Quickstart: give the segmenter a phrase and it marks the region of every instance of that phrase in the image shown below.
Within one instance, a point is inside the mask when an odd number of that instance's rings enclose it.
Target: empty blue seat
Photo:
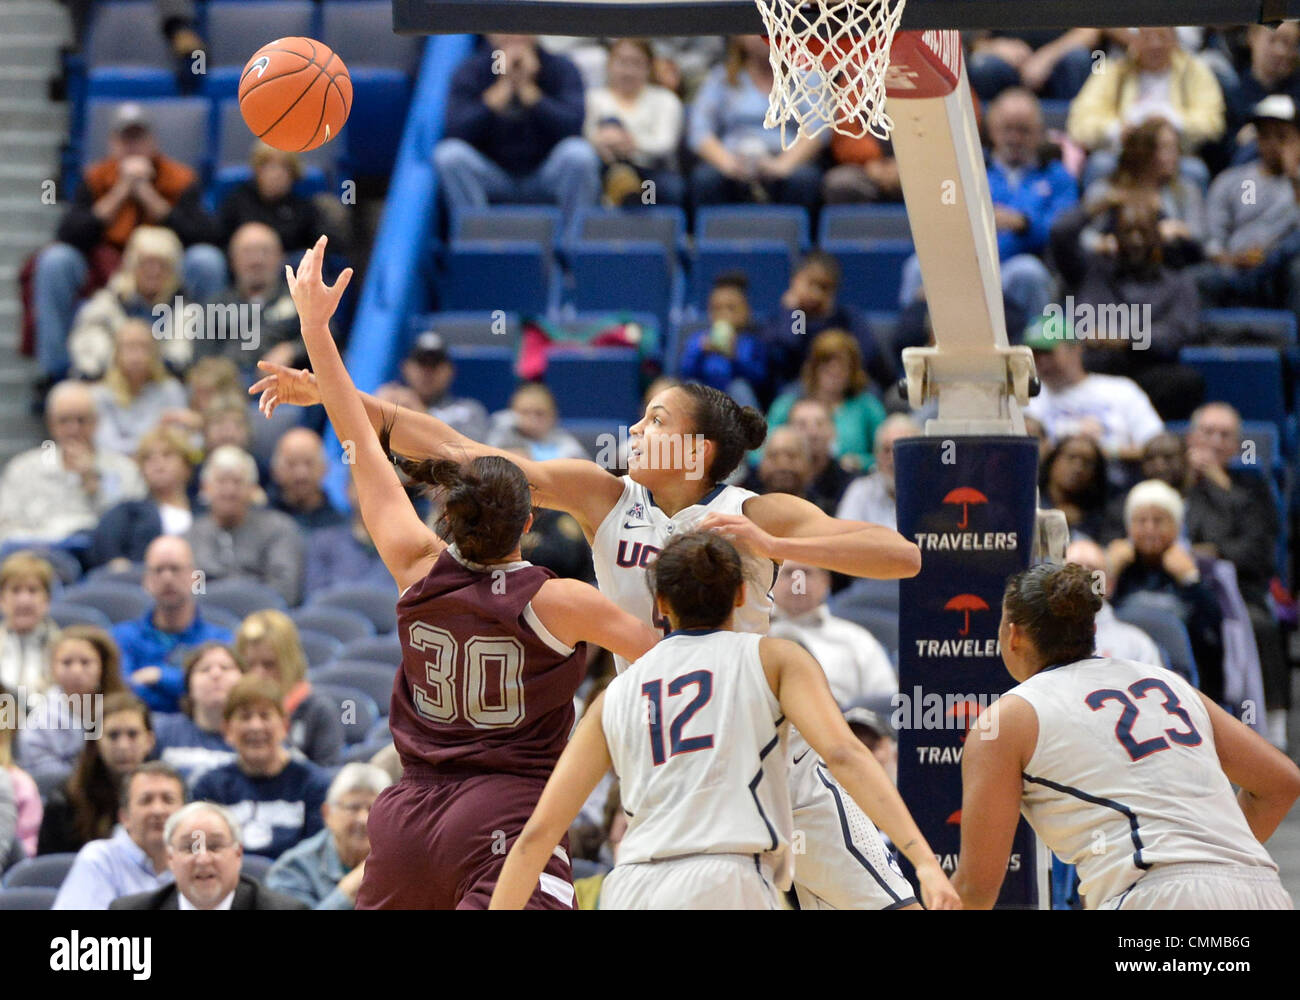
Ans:
[[[323,668],[310,670],[309,677],[314,688],[318,685],[349,687],[365,692],[378,706],[380,717],[386,717],[395,682],[397,666],[366,661],[342,660]],[[367,732],[372,724],[372,720],[367,726]],[[366,733],[362,732],[361,739],[365,738]]]
[[[448,346],[503,346],[517,351],[521,338],[520,318],[516,312],[494,311],[447,311],[414,316],[408,326],[412,339],[427,330],[436,331]]]
[[[217,580],[206,581],[204,591],[199,597],[200,605],[205,609],[210,606],[220,607],[241,618],[263,609],[287,610],[286,600],[277,590],[257,580],[243,576],[233,576]]]
[[[339,658],[343,649],[343,644],[334,636],[312,630],[300,630],[299,639],[309,667],[314,668],[327,666]]]
[[[30,887],[40,887],[58,889],[62,884],[76,857],[76,852],[48,854],[20,861],[6,872],[1,883],[5,889],[12,889]]]
[[[123,567],[115,567],[110,564],[106,564],[96,568],[87,573],[84,579],[88,582],[98,582],[109,581],[142,585],[144,568],[142,564],[136,563]],[[45,552],[40,553],[45,558]]]
[[[132,98],[172,97],[179,93],[174,62],[169,47],[160,30],[156,4],[148,0],[95,4],[86,42],[86,91],[88,97]]]
[[[675,206],[649,206],[629,209],[590,208],[579,211],[572,221],[567,240],[569,244],[597,242],[614,243],[645,242],[659,242],[671,259],[678,259],[685,245],[686,217],[682,208]]]
[[[1221,308],[1203,310],[1201,314],[1201,326],[1207,340],[1212,346],[1224,338],[1238,344],[1243,337],[1257,336],[1261,340],[1281,346],[1297,344],[1297,323],[1295,314],[1285,309]]]
[[[653,314],[658,321],[658,329],[667,330],[673,308],[680,305],[682,294],[681,278],[673,256],[658,242],[631,241],[627,242],[585,242],[572,245],[568,250],[568,262],[572,283],[565,300],[579,311],[643,312]]]
[[[1116,618],[1142,629],[1154,640],[1168,658],[1170,668],[1182,676],[1195,686],[1199,684],[1199,674],[1189,634],[1185,626],[1171,607],[1153,596],[1136,593],[1115,607]]]
[[[400,665],[402,653],[400,639],[394,634],[379,636],[375,636],[354,640],[345,644],[341,652],[341,658],[348,660],[359,660],[390,664],[394,666]]]
[[[1185,347],[1180,353],[1180,362],[1196,369],[1204,376],[1206,387],[1205,400],[1231,403],[1245,420],[1267,421],[1285,427],[1286,411],[1284,399],[1282,357],[1274,347],[1238,347]]]
[[[139,101],[151,119],[160,150],[168,156],[194,167],[202,174],[206,174],[209,166],[209,139],[210,101],[196,97]],[[81,150],[82,163],[87,165],[103,158],[107,152],[107,145],[113,114],[122,101],[101,99],[93,99],[87,102],[86,125]]]
[[[778,303],[790,284],[792,260],[787,244],[781,241],[768,239],[742,240],[711,240],[700,239],[692,261],[689,303],[702,312],[706,311],[709,294],[717,277],[729,271],[742,271],[748,279],[748,298],[755,313],[761,314]]]
[[[505,346],[453,346],[449,352],[456,369],[451,391],[458,396],[467,396],[480,401],[490,412],[507,408],[517,381],[515,370],[515,352]]]
[[[841,614],[836,608],[852,606],[871,607],[880,610],[898,612],[900,602],[898,581],[857,578],[852,581],[848,587],[840,591],[833,599],[833,614]]]
[[[57,896],[58,889],[44,887],[25,887],[10,889],[0,889],[0,911],[31,911],[50,910]]]
[[[369,617],[358,612],[339,607],[322,606],[316,607],[310,605],[291,612],[291,617],[300,630],[309,630],[330,635],[344,643],[374,635],[374,626]]]
[[[245,852],[241,860],[241,873],[259,882],[263,881],[274,861],[266,856]]]
[[[696,217],[696,236],[699,241],[739,240],[744,241],[779,241],[787,245],[789,256],[797,256],[809,247],[809,224],[807,211],[800,206],[782,205],[749,206],[748,205],[700,207]]]
[[[559,208],[546,205],[517,205],[512,204],[463,209],[452,218],[451,243],[482,241],[533,242],[550,250],[561,240],[563,221]]]
[[[910,240],[896,240],[892,239],[850,242],[838,240],[823,242],[822,249],[832,254],[840,263],[842,274],[838,295],[839,300],[863,310],[896,310],[898,306],[903,264],[914,251]]]
[[[409,76],[417,70],[423,47],[423,38],[396,34],[393,29],[393,9],[390,0],[329,0],[321,5],[320,39],[343,57],[350,70],[360,67],[380,67],[399,71]]]
[[[625,348],[586,348],[555,353],[548,359],[545,381],[566,417],[574,419],[588,419],[615,416],[619,419],[633,421],[638,418],[641,410],[640,359],[635,351]]]
[[[1068,118],[1070,104],[1070,100],[1041,100],[1040,105],[1044,130],[1049,132],[1054,130],[1060,132],[1065,131]]]
[[[455,244],[448,249],[438,290],[440,309],[453,311],[498,310],[533,315],[544,313],[551,307],[556,293],[554,272],[545,250],[534,243],[515,241],[475,241]]]
[[[125,584],[109,583],[84,584],[66,589],[61,598],[68,603],[92,607],[102,612],[115,624],[141,617],[154,602],[149,594],[141,588]]]
[[[317,608],[341,607],[360,614],[370,619],[379,634],[391,632],[396,628],[396,603],[398,595],[395,585],[392,589],[342,584],[313,596],[310,604]]]
[[[911,240],[910,223],[904,206],[895,204],[852,204],[848,205],[829,205],[824,208],[820,216],[818,243],[824,248],[827,241],[841,241],[858,242],[877,239],[898,239]]]
[[[367,733],[380,716],[379,707],[370,695],[355,687],[331,683],[318,683],[309,671],[313,692],[326,698],[336,707],[341,718],[347,744],[352,745],[363,743]]]
[[[348,68],[353,87],[353,102],[350,115],[340,135],[345,148],[348,177],[388,177],[392,170],[405,125],[411,96],[412,80],[406,71],[362,65]]]
[[[102,611],[92,606],[57,600],[50,603],[49,616],[60,628],[76,625],[89,625],[107,629],[112,625],[110,618]]]
[[[862,626],[876,638],[890,655],[892,659],[896,659],[899,648],[898,610],[879,607],[875,604],[851,598],[840,600],[843,595],[838,595],[831,603],[832,613]]]
[[[208,5],[204,35],[207,46],[207,71],[201,83],[203,93],[214,98],[235,97],[243,68],[256,50],[267,40],[288,37],[315,37],[314,5],[306,0],[214,0]]]
[[[619,442],[620,415],[624,424],[634,421],[632,415],[621,414],[617,416],[584,419],[570,419],[563,416],[560,422],[563,429],[574,436],[582,445],[590,456],[605,468],[613,468],[617,466],[619,457],[616,450]]]

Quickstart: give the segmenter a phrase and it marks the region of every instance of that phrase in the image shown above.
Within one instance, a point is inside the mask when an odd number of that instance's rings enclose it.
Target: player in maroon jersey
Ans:
[[[387,427],[377,439],[326,324],[350,278],[348,268],[331,289],[321,279],[322,242],[287,277],[324,405],[338,437],[354,449],[353,475],[363,518],[379,553],[402,591],[396,607],[404,660],[394,685],[390,722],[404,777],[378,797],[369,817],[370,852],[357,900],[357,909],[486,908],[509,847],[527,821],[574,725],[574,694],[584,674],[586,640],[633,659],[655,644],[656,633],[583,582],[564,579],[522,560],[518,542],[532,520],[530,487],[519,467],[499,456],[482,456],[462,467],[450,461],[401,461],[411,478],[446,489],[441,527],[450,546],[421,521],[407,499],[387,451]],[[570,865],[563,845],[553,856],[529,904],[530,908],[574,909]]]

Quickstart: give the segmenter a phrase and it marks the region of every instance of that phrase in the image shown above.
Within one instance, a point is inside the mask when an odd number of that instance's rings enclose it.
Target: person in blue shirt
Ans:
[[[465,59],[452,76],[446,111],[445,136],[434,149],[433,157],[451,213],[496,202],[558,203],[568,218],[580,207],[595,206],[600,190],[601,162],[594,148],[582,136],[585,111],[584,83],[576,66],[569,59],[543,51],[531,35],[488,34],[486,44]]]
[[[272,865],[264,880],[267,887],[299,899],[314,909],[353,909],[370,848],[367,825],[369,812],[379,794],[393,782],[387,772],[373,764],[354,762],[345,765],[331,783],[322,812],[326,828],[287,851]]]
[[[994,215],[1004,296],[1031,322],[1041,315],[1053,297],[1053,278],[1040,256],[1047,246],[1052,223],[1061,213],[1078,204],[1078,184],[1058,159],[1043,158],[1044,130],[1041,108],[1035,95],[1021,87],[1003,91],[989,106],[985,120],[991,144],[987,159],[987,174]],[[904,266],[899,306],[906,308],[922,296],[920,263],[914,255]],[[1015,340],[1019,331],[1009,331]]]
[[[688,336],[680,358],[678,373],[682,379],[699,382],[725,392],[742,405],[758,405],[758,395],[768,383],[767,351],[753,320],[748,297],[748,279],[742,271],[728,271],[715,277],[708,301],[708,326]]]
[[[123,782],[118,825],[108,838],[93,840],[81,848],[61,886],[52,908],[56,910],[107,910],[110,902],[123,895],[155,890],[173,882],[163,833],[168,818],[185,804],[185,786],[182,778],[174,769],[159,761],[148,761],[135,768]]]
[[[220,642],[207,642],[190,652],[184,663],[184,694],[180,699],[181,713],[158,715],[155,719],[156,750],[158,758],[177,770],[190,788],[209,770],[233,762],[236,755],[222,735],[224,708],[229,693],[243,675],[244,666],[232,647]]]
[[[211,770],[194,785],[193,798],[197,801],[211,801],[227,807],[241,826],[244,852],[274,858],[323,829],[322,806],[326,799],[329,783],[328,772],[312,763],[294,758],[286,747],[288,728],[278,686],[263,676],[252,674],[244,676],[232,689],[225,706],[223,734],[238,756],[234,762]]]
[[[113,629],[113,637],[121,651],[123,675],[133,690],[155,712],[177,712],[185,681],[184,670],[177,663],[178,651],[210,641],[228,642],[233,638],[229,629],[206,622],[200,615],[194,593],[195,569],[192,548],[183,537],[162,535],[155,539],[146,550],[143,585],[156,602],[140,618],[119,623]]]

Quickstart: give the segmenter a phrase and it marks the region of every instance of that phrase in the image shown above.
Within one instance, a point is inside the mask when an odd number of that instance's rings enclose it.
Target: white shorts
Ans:
[[[619,864],[606,877],[602,885],[599,905],[601,910],[705,910],[782,909],[782,898],[773,883],[770,867],[752,855],[726,854],[694,854],[681,857],[649,862]]]
[[[1291,897],[1283,887],[1277,872],[1267,868],[1225,864],[1185,863],[1158,866],[1145,873],[1127,890],[1104,902],[1098,909],[1147,910],[1290,910],[1294,908]]]
[[[801,909],[842,909],[873,910],[896,909],[917,903],[912,887],[897,866],[873,823],[833,778],[817,756],[804,744],[797,759],[790,761],[790,788],[794,820],[794,886]]]

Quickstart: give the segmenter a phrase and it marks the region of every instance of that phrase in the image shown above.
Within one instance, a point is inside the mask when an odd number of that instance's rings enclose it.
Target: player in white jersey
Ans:
[[[1081,896],[1089,909],[1291,909],[1292,901],[1280,883],[1276,866],[1263,846],[1300,794],[1300,768],[1172,671],[1139,662],[1093,655],[1095,616],[1101,605],[1090,570],[1076,564],[1044,565],[1013,575],[1005,591],[999,639],[1006,668],[1019,683],[980,716],[964,747],[961,860],[953,880],[968,908],[992,907],[1003,881],[1018,814],[1022,812],[1041,840],[1063,861],[1078,866]]]
[[[521,467],[533,488],[535,504],[573,515],[592,546],[599,588],[618,605],[666,632],[666,622],[656,617],[645,581],[645,568],[673,534],[695,527],[711,528],[742,545],[751,571],[737,628],[766,633],[770,608],[769,592],[777,564],[787,559],[849,575],[886,579],[915,576],[920,566],[920,549],[890,527],[832,518],[808,501],[788,494],[755,495],[724,483],[748,451],[762,444],[767,428],[762,414],[711,388],[688,384],[662,390],[650,400],[643,418],[630,429],[629,473],[618,478],[595,462],[571,459],[532,461],[471,441],[431,415],[398,408],[363,395],[368,414],[377,430],[392,418],[392,448],[403,456],[466,459],[492,454],[505,455]],[[795,879],[802,906],[877,909],[909,906],[913,901],[906,880],[891,866],[877,830],[820,766],[815,753],[793,761],[792,788],[807,850],[799,859]],[[320,401],[312,374],[259,361],[267,375],[249,390],[261,394],[261,409],[269,415],[279,404],[312,405]]]
[[[628,818],[615,869],[604,879],[601,909],[777,909],[791,881],[793,821],[783,744],[789,717],[847,791],[877,818],[917,867],[923,895],[930,908],[958,908],[959,899],[885,772],[844,721],[818,663],[794,642],[734,630],[745,599],[741,556],[730,543],[711,532],[694,532],[675,537],[649,568],[658,613],[670,622],[670,634],[616,678],[593,703],[557,765],[531,817],[507,857],[490,904],[497,908],[519,908],[528,900],[550,855],[611,765],[619,778],[623,810]]]

